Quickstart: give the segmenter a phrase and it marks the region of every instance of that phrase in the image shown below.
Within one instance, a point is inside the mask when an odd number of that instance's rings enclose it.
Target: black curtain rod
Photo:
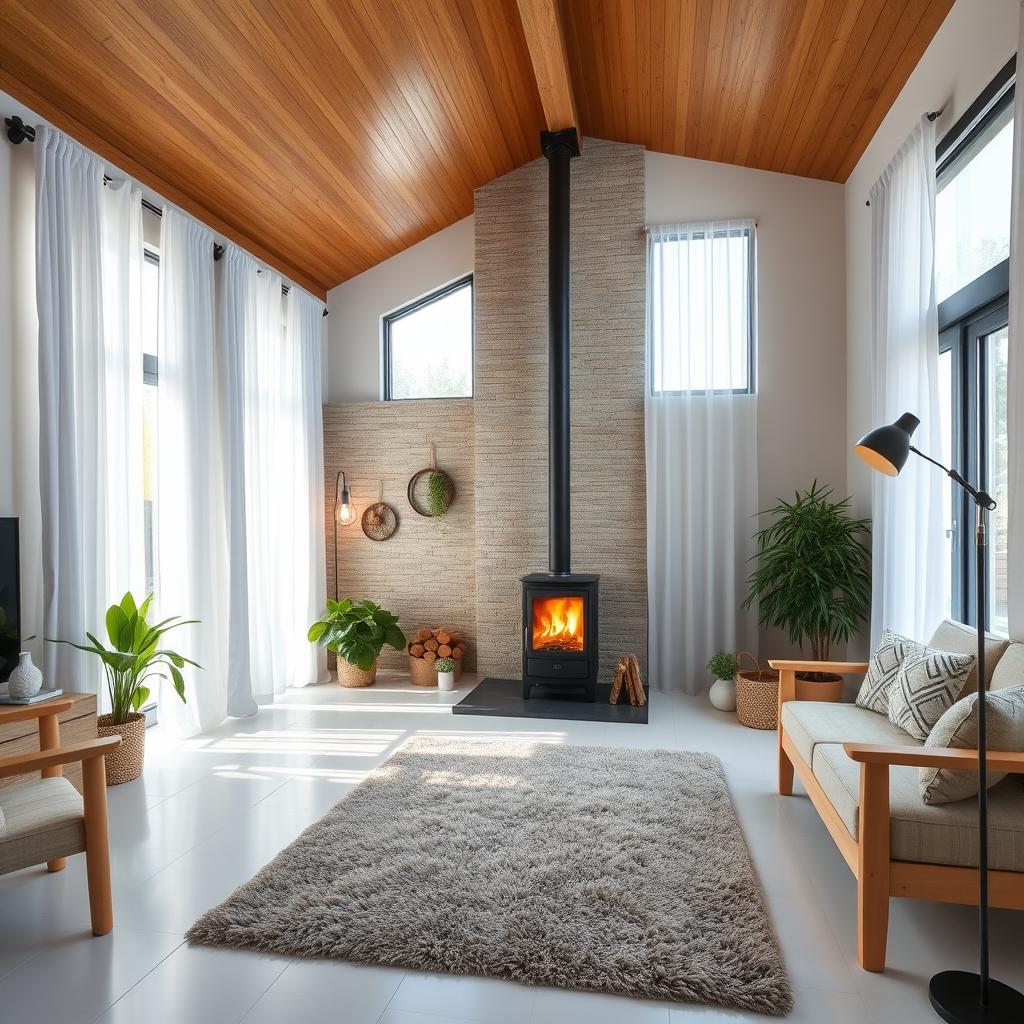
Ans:
[[[33,126],[25,124],[21,117],[16,114],[5,118],[8,139],[13,145],[18,145],[25,141],[32,142],[36,141],[36,132]],[[162,217],[162,209],[143,197],[141,203],[143,207],[158,217]],[[225,250],[223,245],[215,242],[213,246],[213,258],[215,262],[222,258]],[[288,285],[282,283],[282,295],[288,295],[290,290]],[[103,183],[108,184],[113,180],[110,176],[105,174]],[[328,311],[325,307],[322,313],[323,318],[328,315]]]

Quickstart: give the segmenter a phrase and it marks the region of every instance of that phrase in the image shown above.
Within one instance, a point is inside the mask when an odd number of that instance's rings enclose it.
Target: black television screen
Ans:
[[[0,682],[6,682],[17,663],[20,646],[20,603],[18,518],[0,518]]]

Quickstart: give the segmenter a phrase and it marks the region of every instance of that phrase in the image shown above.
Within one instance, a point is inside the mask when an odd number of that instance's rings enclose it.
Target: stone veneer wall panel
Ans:
[[[603,681],[610,682],[617,658],[634,651],[646,670],[647,628],[644,409],[646,270],[645,241],[645,168],[643,147],[586,139],[582,158],[572,162],[571,478],[573,570],[601,573],[601,661]],[[542,158],[482,186],[475,194],[475,310],[476,560],[478,657],[481,672],[517,678],[521,671],[521,575],[547,569],[547,348],[548,344],[547,165]]]
[[[474,413],[472,400],[333,403],[324,406],[327,579],[328,594],[334,596],[334,501],[337,470],[345,469],[354,501],[360,512],[377,500],[379,480],[383,482],[384,500],[396,509],[400,525],[388,541],[376,542],[364,536],[359,522],[338,530],[339,591],[354,599],[370,598],[396,613],[407,635],[423,626],[449,626],[463,630],[469,640],[465,668],[472,671],[476,662],[476,597],[475,576]],[[409,478],[428,463],[430,442],[436,445],[438,465],[454,478],[457,499],[441,524],[420,516],[409,507],[406,491]],[[407,668],[407,657],[386,648],[380,662],[382,667]]]

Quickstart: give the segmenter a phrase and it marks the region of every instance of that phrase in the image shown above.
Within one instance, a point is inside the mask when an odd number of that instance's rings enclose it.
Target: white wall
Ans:
[[[938,139],[955,123],[1017,49],[1019,0],[957,0],[847,181],[845,199],[847,286],[847,439],[851,443],[876,424],[872,423],[872,337],[871,210],[865,205],[869,190],[925,112],[944,110],[936,125]],[[848,486],[862,515],[870,510],[870,471],[848,449]]]
[[[468,216],[328,292],[328,381],[326,401],[374,401],[382,398],[380,334],[380,322],[383,315],[449,282],[472,272],[474,257],[474,217]]]
[[[34,166],[30,145],[15,146],[0,138],[0,516],[19,516],[21,531],[22,636],[37,635],[37,639],[27,645],[38,659],[41,652],[42,596],[38,448],[38,406],[37,331],[34,264]],[[9,96],[0,92],[0,115],[18,114],[30,124],[40,120]]]
[[[846,495],[845,286],[843,186],[839,184],[651,152],[646,154],[646,208],[648,224],[751,217],[757,221],[758,331],[758,489],[762,509],[815,481],[832,485],[838,498]],[[762,630],[761,654],[779,656],[795,653],[784,634]]]

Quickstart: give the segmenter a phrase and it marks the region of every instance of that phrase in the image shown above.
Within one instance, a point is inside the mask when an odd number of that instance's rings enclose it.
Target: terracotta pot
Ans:
[[[795,696],[798,701],[838,702],[842,699],[843,680],[840,675],[829,673],[816,673],[817,678],[807,678],[808,673],[797,673]]]
[[[376,658],[370,669],[364,671],[354,664],[338,656],[337,661],[337,674],[340,685],[347,688],[361,688],[373,685],[376,679],[377,663]]]
[[[144,765],[146,721],[144,714],[134,713],[126,722],[114,725],[110,714],[99,716],[97,720],[97,731],[99,737],[118,735],[122,738],[121,746],[106,756],[105,763],[106,782],[108,786],[118,785],[138,778],[142,773]]]

